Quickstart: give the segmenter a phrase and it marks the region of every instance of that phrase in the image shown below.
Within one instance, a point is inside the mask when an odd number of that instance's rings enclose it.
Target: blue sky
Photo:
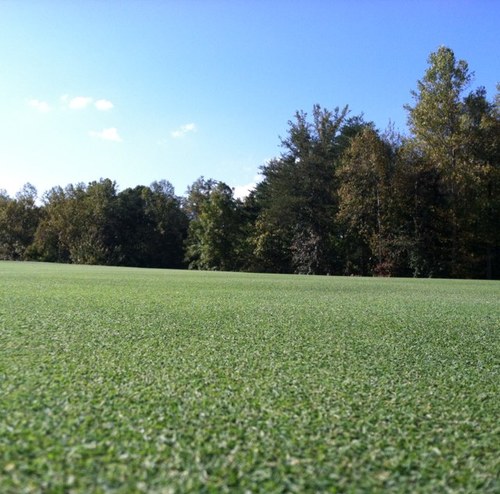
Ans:
[[[170,180],[179,195],[199,176],[221,180],[234,187],[238,195],[255,180],[261,165],[280,153],[279,136],[286,136],[289,121],[297,110],[310,111],[315,102],[329,109],[349,105],[352,115],[363,114],[383,130],[391,120],[400,131],[406,131],[405,103],[411,103],[410,92],[427,67],[427,56],[441,45],[449,46],[476,73],[472,88],[484,85],[491,100],[500,77],[500,1],[494,0],[398,0],[322,0],[177,0],[0,0],[0,186],[13,196],[27,181],[36,186],[40,194],[54,186],[110,178],[122,189],[162,179]]]

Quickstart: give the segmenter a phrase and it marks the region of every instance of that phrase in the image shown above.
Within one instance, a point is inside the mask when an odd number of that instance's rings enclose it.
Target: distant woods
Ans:
[[[108,179],[50,189],[37,203],[37,191],[28,184],[13,198],[0,191],[0,259],[149,267],[315,274],[473,278],[500,278],[500,93],[490,102],[483,87],[467,92],[472,78],[465,61],[457,60],[451,49],[442,47],[430,55],[428,68],[413,94],[413,103],[406,106],[410,136],[401,136],[390,129],[382,132],[361,116],[350,116],[347,107],[331,111],[315,105],[311,115],[299,111],[289,125],[287,136],[281,140],[283,153],[260,168],[264,179],[243,201],[234,197],[232,189],[221,181],[201,178],[188,187],[185,197],[177,196],[168,180],[118,191],[115,182]]]

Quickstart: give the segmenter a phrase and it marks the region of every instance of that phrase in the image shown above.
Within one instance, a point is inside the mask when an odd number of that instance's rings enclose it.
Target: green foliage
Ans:
[[[266,166],[262,167],[263,181],[259,186],[256,196],[261,205],[261,212],[258,219],[255,241],[256,254],[265,268],[275,271],[291,271],[308,274],[324,274],[333,272],[337,269],[336,260],[336,235],[337,231],[335,217],[338,208],[337,189],[338,185],[335,179],[335,175],[342,149],[342,131],[348,111],[347,106],[341,110],[337,108],[332,112],[315,105],[312,112],[313,122],[308,122],[306,112],[297,112],[294,121],[289,122],[288,137],[281,140],[284,151],[279,159],[271,160]],[[281,257],[283,269],[276,269],[276,263]]]
[[[391,251],[390,240],[392,224],[391,214],[393,210],[394,161],[390,146],[380,138],[377,132],[370,127],[366,127],[354,137],[343,155],[342,165],[337,172],[340,184],[339,191],[340,202],[338,218],[346,224],[348,233],[358,237],[365,249],[369,250],[370,254],[363,253],[366,258],[373,252],[372,269],[379,274],[393,274],[393,267],[390,257]]]
[[[25,260],[28,256],[29,248],[33,241],[39,219],[40,211],[36,204],[37,190],[29,183],[24,185],[21,191],[17,194],[15,199],[11,199],[6,193],[0,193],[0,259],[15,260]]]
[[[447,202],[442,190],[439,171],[428,162],[410,140],[405,140],[398,151],[394,178],[395,186],[393,190],[395,206],[399,209],[396,212],[398,249],[407,270],[405,274],[417,277],[446,277],[448,273],[447,259],[449,254],[449,239],[451,235],[449,224],[447,220]]]
[[[5,494],[55,492],[89,493],[168,492],[453,492],[496,493],[500,488],[498,473],[499,416],[500,288],[499,282],[315,277],[157,270],[2,262],[0,266],[0,443],[0,491]]]
[[[133,189],[126,189],[118,195],[118,203],[117,234],[120,256],[119,264],[131,266],[182,268],[184,266],[183,259],[184,255],[183,244],[187,234],[188,224],[188,217],[181,208],[181,199],[175,195],[173,186],[168,181],[152,182],[151,187],[139,186]]]
[[[87,184],[68,185],[65,189],[56,186],[45,195],[41,215],[29,253],[32,259],[56,262],[70,262],[80,264],[123,265],[178,268],[183,266],[183,245],[187,232],[188,218],[181,208],[181,199],[175,196],[173,186],[167,181],[154,182],[149,187],[141,186],[118,193],[114,182],[108,179]]]
[[[455,163],[456,156],[461,147],[461,134],[462,97],[465,90],[471,82],[472,76],[469,72],[467,63],[462,60],[457,61],[452,50],[443,46],[436,52],[431,54],[428,60],[429,66],[422,80],[417,83],[418,91],[412,91],[415,101],[414,108],[407,104],[409,126],[418,143],[428,152],[431,158],[437,162],[440,167],[449,172]]]
[[[445,223],[441,242],[443,249],[439,269],[447,276],[464,277],[492,275],[491,267],[494,245],[498,248],[498,238],[495,233],[485,235],[485,231],[498,230],[498,217],[497,194],[490,194],[492,190],[498,191],[498,181],[500,120],[494,110],[494,106],[487,101],[484,89],[480,88],[468,95],[464,94],[472,79],[465,61],[456,59],[452,50],[445,46],[429,56],[429,66],[422,80],[418,81],[418,91],[414,91],[415,106],[406,106],[409,113],[408,123],[413,135],[413,143],[430,168],[434,168],[439,177],[440,192],[443,202],[441,216]]]
[[[240,261],[239,256],[239,247],[244,241],[241,228],[242,224],[242,217],[241,204],[234,199],[232,189],[223,182],[206,181],[201,177],[191,190],[187,201],[191,206],[193,216],[190,223],[187,244],[186,258],[189,262],[189,268],[229,271],[238,269]]]
[[[45,195],[43,213],[42,218],[38,226],[32,251],[33,257],[48,261],[72,262],[82,264],[116,264],[116,246],[114,242],[114,224],[113,220],[115,215],[116,184],[108,179],[97,182],[91,182],[87,187],[83,184],[69,185],[64,189],[60,187],[54,188]]]

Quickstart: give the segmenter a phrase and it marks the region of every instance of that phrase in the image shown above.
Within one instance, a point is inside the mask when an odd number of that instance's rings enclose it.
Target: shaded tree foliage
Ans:
[[[289,122],[288,137],[281,140],[284,151],[280,157],[271,161],[261,169],[264,179],[258,187],[256,197],[262,207],[256,223],[254,244],[255,252],[264,270],[269,271],[325,274],[336,272],[338,265],[337,245],[338,237],[335,217],[338,209],[337,185],[335,173],[342,150],[340,137],[348,111],[347,107],[331,112],[316,105],[313,109],[313,122],[308,122],[306,112],[296,112],[295,121]]]
[[[372,127],[367,126],[354,137],[343,155],[342,164],[337,173],[339,184],[339,196],[340,200],[338,218],[346,227],[346,236],[350,246],[358,244],[358,259],[350,254],[348,270],[356,269],[360,274],[367,274],[372,271],[378,274],[394,274],[391,239],[393,232],[394,221],[392,217],[394,206],[393,202],[394,170],[395,164],[391,148]]]
[[[30,247],[33,242],[40,215],[40,208],[36,205],[37,191],[32,185],[28,183],[23,186],[14,199],[10,198],[5,191],[0,191],[0,259],[9,260],[23,260],[29,257],[28,253]]]
[[[183,267],[183,243],[187,233],[188,218],[181,208],[181,199],[175,195],[173,187],[167,181],[155,182],[149,187],[141,186],[118,193],[114,182],[107,178],[87,185],[81,184],[53,188],[44,196],[41,216],[30,251],[30,257],[39,260],[76,263],[178,268]]]
[[[117,233],[119,248],[119,264],[133,266],[180,268],[184,267],[183,259],[184,257],[183,244],[187,234],[188,222],[188,217],[181,208],[181,199],[175,195],[173,186],[168,181],[152,182],[151,187],[138,186],[133,189],[126,189],[117,196]]]
[[[60,187],[55,187],[46,194],[43,199],[44,204],[42,217],[36,232],[34,244],[31,250],[31,255],[36,258],[47,261],[70,262],[84,264],[115,264],[117,260],[117,245],[115,239],[115,222],[116,184],[108,179],[92,182],[87,187],[83,184],[69,185],[64,189]]]
[[[186,246],[186,260],[191,268],[213,270],[237,270],[242,268],[244,264],[244,245],[246,241],[243,230],[243,217],[242,204],[234,198],[232,189],[224,183],[200,178],[189,190],[186,205],[191,214],[191,218]]]

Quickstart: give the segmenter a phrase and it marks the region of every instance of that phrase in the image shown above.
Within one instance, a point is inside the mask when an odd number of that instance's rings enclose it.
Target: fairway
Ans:
[[[500,450],[500,282],[480,281],[325,277],[158,270],[31,263],[0,262],[0,493],[112,493],[261,492],[499,492]]]

